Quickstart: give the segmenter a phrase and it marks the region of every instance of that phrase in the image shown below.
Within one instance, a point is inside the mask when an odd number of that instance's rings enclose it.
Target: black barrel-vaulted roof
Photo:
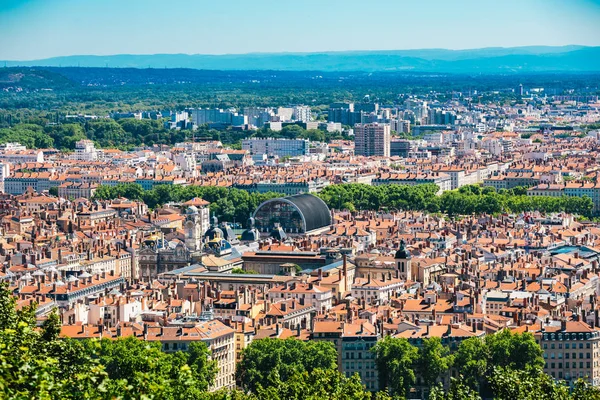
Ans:
[[[255,215],[263,205],[273,202],[285,202],[294,206],[300,213],[305,223],[305,232],[308,232],[328,226],[332,224],[332,219],[330,210],[323,200],[318,197],[311,194],[300,194],[281,198],[276,198],[265,201],[258,207],[254,214]]]

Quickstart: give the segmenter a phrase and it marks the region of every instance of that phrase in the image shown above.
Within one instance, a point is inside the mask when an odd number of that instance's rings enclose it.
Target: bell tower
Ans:
[[[190,206],[186,211],[186,217],[184,226],[185,232],[185,242],[186,246],[191,252],[195,252],[201,250],[202,232],[202,227],[198,210],[195,206]]]
[[[401,240],[399,249],[397,251],[394,258],[396,263],[396,267],[399,273],[400,279],[408,280],[412,280],[411,259],[412,257],[410,252],[406,248],[406,244],[404,240]]]

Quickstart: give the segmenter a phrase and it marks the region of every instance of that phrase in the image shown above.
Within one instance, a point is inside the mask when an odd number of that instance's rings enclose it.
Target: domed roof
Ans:
[[[411,257],[411,253],[406,249],[404,240],[401,240],[399,248],[395,254],[395,259],[410,259]]]
[[[216,237],[205,243],[204,250],[209,253],[214,253],[212,254],[221,255],[228,254],[231,252],[232,246],[230,242],[226,240],[221,237]]]
[[[318,229],[331,225],[332,221],[331,213],[328,207],[323,200],[316,196],[311,194],[300,194],[281,198],[269,199],[258,206],[253,216],[255,217],[264,206],[273,203],[286,203],[294,207],[299,213],[305,226],[305,232],[309,232]]]
[[[218,220],[216,216],[211,217],[211,227],[205,232],[204,237],[210,239],[208,240],[212,240],[216,238],[222,238],[224,237],[223,232],[218,226]]]
[[[258,241],[260,237],[260,233],[258,231],[255,227],[255,221],[252,217],[248,219],[247,225],[247,229],[242,233],[241,240],[244,241]]]

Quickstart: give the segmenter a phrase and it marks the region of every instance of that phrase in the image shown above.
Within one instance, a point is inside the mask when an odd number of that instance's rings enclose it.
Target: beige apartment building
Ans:
[[[391,129],[389,124],[370,123],[368,124],[356,124],[354,129],[355,137],[355,154],[363,156],[377,156],[390,157]]]
[[[539,331],[535,333],[536,340],[543,350],[545,363],[544,372],[559,380],[564,380],[572,385],[579,378],[587,379],[593,385],[600,385],[600,330],[580,321],[562,321],[560,326],[545,326]]]

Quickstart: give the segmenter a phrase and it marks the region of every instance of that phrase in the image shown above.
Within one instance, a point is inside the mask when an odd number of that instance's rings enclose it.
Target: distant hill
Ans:
[[[0,89],[5,88],[15,87],[37,89],[52,89],[65,88],[74,86],[74,83],[63,75],[59,73],[39,68],[32,68],[19,67],[15,68],[0,68]]]
[[[83,67],[142,68],[183,68],[213,70],[268,70],[291,71],[397,71],[469,73],[551,72],[555,71],[582,72],[600,71],[600,47],[568,46],[555,47],[547,46],[531,46],[510,48],[488,48],[465,50],[428,49],[414,50],[364,51],[305,53],[259,53],[216,55],[158,54],[151,55],[69,56],[30,61],[4,61],[6,66]]]

